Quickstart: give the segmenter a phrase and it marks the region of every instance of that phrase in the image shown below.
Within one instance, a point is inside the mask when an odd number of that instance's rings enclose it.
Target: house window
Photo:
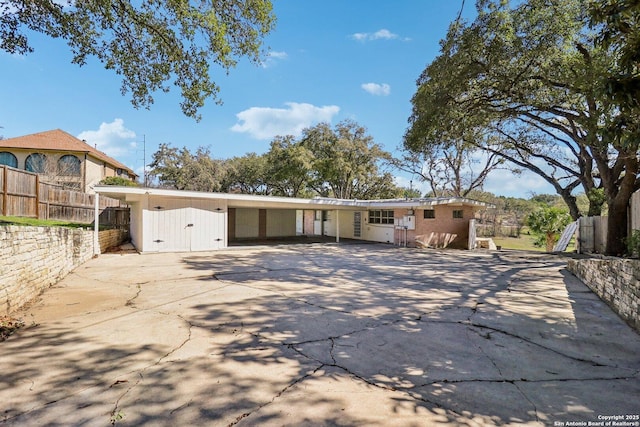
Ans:
[[[424,219],[435,219],[435,210],[433,209],[425,209],[424,212]]]
[[[463,210],[453,210],[453,218],[456,219],[460,219],[464,218],[463,214]]]
[[[25,170],[36,173],[46,173],[46,156],[42,154],[38,153],[34,153],[29,155],[26,159],[25,164]]]
[[[61,176],[81,176],[81,163],[79,159],[73,155],[63,155],[58,161],[58,171]]]
[[[394,224],[394,210],[370,210],[369,213],[369,224]]]
[[[17,168],[17,160],[16,156],[9,152],[0,152],[0,165],[5,165],[10,167]]]

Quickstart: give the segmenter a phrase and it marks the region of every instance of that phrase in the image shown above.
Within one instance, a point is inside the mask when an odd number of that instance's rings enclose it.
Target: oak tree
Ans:
[[[31,31],[66,40],[73,55],[72,63],[83,66],[89,57],[96,57],[107,69],[114,70],[122,79],[122,94],[130,93],[134,107],[151,107],[155,91],[170,91],[170,83],[179,88],[182,96],[181,108],[185,115],[199,119],[198,111],[209,97],[219,102],[219,87],[212,78],[213,66],[217,66],[225,73],[235,66],[241,56],[258,63],[261,55],[262,38],[273,29],[275,21],[270,0],[215,0],[204,2],[149,0],[134,1],[120,0],[107,1],[103,0],[66,1],[50,0],[2,0],[0,4],[0,49],[13,54],[25,54],[32,51],[28,36]]]
[[[627,219],[627,205],[634,190],[640,188],[638,178],[638,131],[631,126],[620,128],[625,110],[602,91],[603,78],[616,67],[620,52],[599,43],[588,27],[587,0],[526,0],[512,7],[508,1],[481,0],[478,4],[478,17],[470,24],[455,22],[441,44],[441,53],[425,70],[418,81],[409,128],[405,136],[405,147],[416,152],[441,141],[459,139],[502,157],[518,167],[533,171],[551,184],[568,205],[573,218],[580,216],[575,195],[580,187],[590,200],[589,214],[599,214],[605,199],[609,215],[607,254],[623,253]]]

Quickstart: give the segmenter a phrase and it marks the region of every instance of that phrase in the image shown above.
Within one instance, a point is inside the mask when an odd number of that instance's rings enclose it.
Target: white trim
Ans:
[[[94,227],[93,246],[93,250],[94,256],[100,255],[101,251],[100,252],[99,235],[99,212],[100,214],[99,205],[99,195],[97,192],[94,196]]]
[[[398,199],[365,200],[318,197],[308,199],[274,196],[222,193],[217,193],[134,187],[102,186],[94,186],[95,191],[110,197],[127,201],[138,201],[140,195],[148,195],[185,198],[226,199],[229,207],[278,208],[303,209],[320,209],[324,207],[331,210],[346,209],[346,210],[385,209],[403,208],[410,209],[440,205],[449,205],[487,207],[491,207],[490,204],[469,199],[456,197],[448,198]]]

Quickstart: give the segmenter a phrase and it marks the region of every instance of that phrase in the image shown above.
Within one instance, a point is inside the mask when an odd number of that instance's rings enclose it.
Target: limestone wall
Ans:
[[[93,257],[93,229],[75,229],[55,227],[0,226],[0,315],[15,311],[33,299],[46,289],[60,280],[78,266]],[[110,247],[119,245],[127,234],[120,230],[100,231],[99,238],[101,252]]]
[[[616,258],[593,258],[591,259],[569,259],[568,264],[568,269],[579,278],[621,317],[637,331],[640,332],[640,261],[636,260]]]

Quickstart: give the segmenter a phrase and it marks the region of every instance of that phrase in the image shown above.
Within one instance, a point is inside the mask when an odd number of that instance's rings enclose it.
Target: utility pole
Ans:
[[[147,188],[147,180],[146,161],[146,134],[143,134],[143,186]]]

